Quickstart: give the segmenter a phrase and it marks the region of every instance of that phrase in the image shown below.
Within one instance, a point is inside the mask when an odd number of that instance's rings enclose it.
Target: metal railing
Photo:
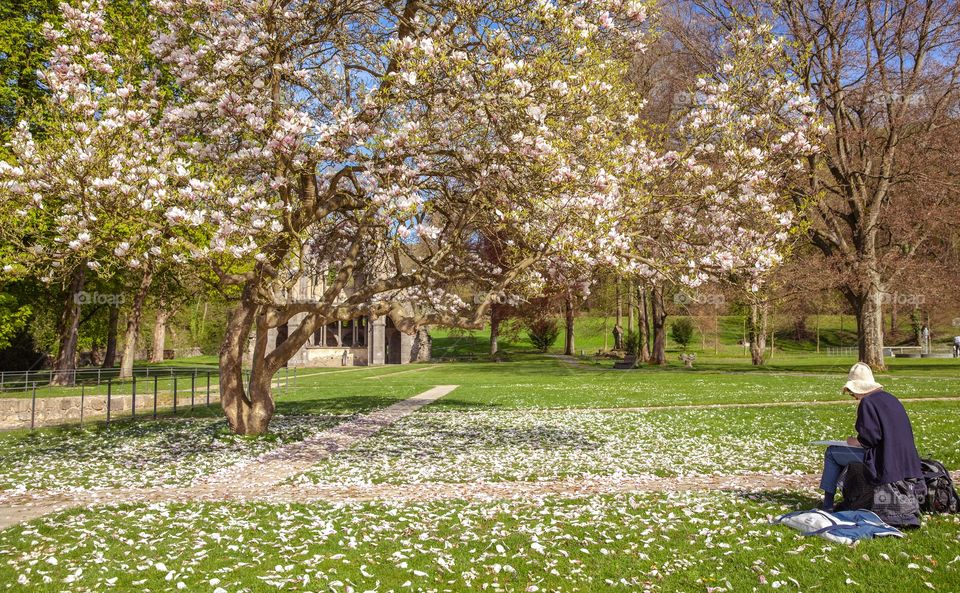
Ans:
[[[58,386],[68,387],[82,385],[100,385],[111,379],[115,381],[129,381],[133,378],[170,377],[177,375],[202,374],[210,372],[216,374],[218,369],[213,366],[205,367],[149,367],[133,368],[131,378],[120,379],[120,369],[116,367],[110,368],[86,368],[57,371],[48,369],[20,371],[0,371],[0,392],[19,391],[28,391],[35,385],[40,386],[53,385],[55,378],[63,380],[55,382]]]
[[[858,347],[854,346],[855,347],[830,347],[826,348],[826,352],[827,356],[857,356],[859,352]]]
[[[918,346],[884,346],[883,350],[886,356],[895,356],[909,354],[918,355],[934,353],[941,354],[953,352],[952,346],[945,346],[941,344],[937,344],[928,349]],[[827,356],[856,356],[860,353],[855,345],[851,347],[830,347],[826,349]]]
[[[136,369],[131,378],[122,379],[104,374],[89,382],[79,381],[73,386],[49,385],[49,376],[45,384],[32,379],[28,386],[8,390],[24,392],[25,396],[0,398],[0,403],[11,402],[18,406],[22,401],[29,400],[30,416],[28,425],[24,420],[16,425],[0,425],[0,429],[26,429],[35,430],[38,426],[38,402],[45,417],[42,426],[55,426],[79,423],[81,427],[92,416],[107,423],[122,418],[151,417],[156,420],[160,410],[170,410],[174,416],[186,408],[191,409],[218,404],[220,399],[218,370],[209,368],[171,368]],[[273,377],[271,387],[286,394],[297,379],[297,368],[284,368]],[[70,400],[64,409],[78,408],[80,417],[63,415],[59,418],[50,418],[50,410],[58,410],[63,400]],[[87,411],[95,397],[102,399],[102,405],[92,414]],[[249,387],[250,371],[243,371],[244,383]],[[8,376],[15,373],[3,372]]]

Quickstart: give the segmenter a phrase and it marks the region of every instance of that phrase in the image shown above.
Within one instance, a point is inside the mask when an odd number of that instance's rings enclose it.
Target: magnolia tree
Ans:
[[[804,102],[768,67],[777,55],[769,32],[745,37],[716,82],[703,84],[703,105],[683,122],[676,145],[666,150],[645,139],[636,114],[642,104],[626,82],[627,58],[643,47],[647,7],[637,2],[421,1],[393,4],[197,0],[154,3],[159,31],[151,48],[169,74],[169,103],[160,104],[154,74],[111,52],[99,6],[64,7],[66,23],[48,73],[55,120],[43,141],[34,141],[25,127],[14,142],[15,161],[2,166],[4,206],[12,204],[31,230],[16,237],[26,252],[52,270],[105,271],[163,263],[201,265],[239,295],[220,350],[220,393],[228,420],[236,433],[257,434],[266,430],[274,411],[270,379],[323,324],[366,316],[389,315],[400,329],[411,330],[424,323],[474,326],[518,284],[533,284],[558,263],[575,271],[608,262],[634,272],[701,282],[711,271],[763,266],[777,259],[766,240],[788,228],[775,205],[775,193],[799,155],[809,150]],[[324,275],[323,293],[293,300],[294,288]],[[282,343],[270,343],[271,329],[293,327]],[[483,252],[488,237],[500,241],[495,260]],[[465,287],[484,297],[468,304],[458,296]],[[27,259],[6,263],[5,273],[24,271]]]
[[[45,27],[43,32],[53,46],[52,56],[38,76],[50,93],[39,108],[43,110],[43,131],[36,139],[26,121],[20,124],[9,143],[12,161],[0,163],[0,237],[15,249],[3,251],[3,276],[7,278],[33,273],[46,283],[63,283],[67,293],[59,326],[60,340],[53,383],[72,382],[75,356],[84,286],[89,274],[108,276],[125,269],[148,279],[152,265],[167,256],[169,235],[158,213],[166,203],[176,202],[178,188],[187,184],[187,162],[174,155],[175,147],[162,141],[162,134],[156,126],[161,106],[156,79],[132,44],[115,42],[106,29],[101,5],[87,1],[78,7],[62,3],[63,28]]]
[[[753,28],[734,31],[727,40],[727,53],[714,74],[700,78],[689,111],[683,115],[664,141],[670,148],[664,152],[640,145],[641,163],[652,163],[651,152],[659,152],[663,166],[640,180],[639,203],[633,207],[617,239],[623,255],[614,261],[628,272],[654,283],[654,322],[663,330],[663,283],[676,282],[693,289],[712,279],[734,280],[748,292],[756,309],[765,277],[781,262],[796,236],[790,199],[806,181],[799,174],[808,158],[816,153],[825,129],[815,114],[815,106],[797,83],[783,74],[786,57],[782,40],[765,25]]]
[[[163,122],[206,185],[189,200],[165,210],[166,218],[182,228],[176,240],[182,257],[209,263],[223,285],[238,287],[241,296],[230,318],[220,353],[221,400],[232,429],[245,435],[264,432],[274,412],[271,378],[318,328],[331,321],[386,315],[407,331],[423,323],[477,324],[510,283],[543,258],[556,254],[589,259],[599,236],[616,225],[621,187],[610,171],[621,170],[640,103],[625,84],[626,58],[642,47],[647,6],[638,2],[583,2],[412,0],[400,3],[294,1],[280,4],[239,0],[155,2],[166,28],[152,47],[176,78],[178,103],[166,111]],[[324,293],[291,303],[292,286],[317,274],[329,274]],[[481,235],[510,235],[496,263],[483,257]],[[469,304],[458,297],[453,287],[466,288],[485,297]],[[291,327],[283,343],[270,344],[269,329]],[[250,341],[249,382],[245,385],[241,367]],[[422,304],[411,313],[409,301]]]

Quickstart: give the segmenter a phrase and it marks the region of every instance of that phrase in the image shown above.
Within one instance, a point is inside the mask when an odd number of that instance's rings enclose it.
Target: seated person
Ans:
[[[826,451],[820,489],[824,491],[823,510],[832,511],[838,481],[843,469],[851,463],[863,463],[867,474],[875,484],[886,484],[910,478],[922,478],[921,462],[916,449],[911,423],[901,402],[875,382],[871,368],[866,364],[858,362],[851,368],[844,391],[859,401],[855,427],[858,436],[847,438],[847,447],[829,446]]]

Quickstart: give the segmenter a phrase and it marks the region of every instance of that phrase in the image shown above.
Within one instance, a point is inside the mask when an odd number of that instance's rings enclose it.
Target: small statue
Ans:
[[[623,329],[618,322],[613,328],[614,346],[614,350],[624,350],[623,337]]]

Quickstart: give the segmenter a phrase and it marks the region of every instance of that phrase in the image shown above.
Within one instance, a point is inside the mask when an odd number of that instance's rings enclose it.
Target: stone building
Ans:
[[[334,322],[321,327],[290,359],[288,366],[297,367],[362,366],[392,364],[407,364],[411,362],[429,361],[431,354],[431,339],[427,330],[423,327],[413,334],[401,332],[389,317],[372,318],[364,316],[345,322]],[[325,275],[321,274],[317,279],[301,278],[290,297],[291,301],[319,298],[326,289]],[[285,340],[288,334],[296,329],[306,314],[298,314],[292,318],[287,325],[271,329],[268,336],[268,351]]]

